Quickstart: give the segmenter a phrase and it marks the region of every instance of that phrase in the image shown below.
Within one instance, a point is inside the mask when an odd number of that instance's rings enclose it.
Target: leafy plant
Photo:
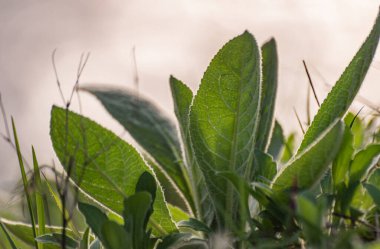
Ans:
[[[352,113],[346,114],[362,83],[375,53],[380,35],[380,17],[378,16],[371,32],[322,104],[307,130],[297,151],[294,150],[294,134],[285,138],[280,123],[274,120],[278,64],[276,43],[273,38],[259,48],[253,36],[247,31],[226,43],[213,58],[203,77],[196,95],[184,83],[172,76],[170,81],[177,123],[173,123],[150,101],[131,92],[114,88],[89,85],[78,88],[95,96],[105,108],[131,135],[142,149],[140,153],[129,144],[113,133],[91,120],[66,108],[54,106],[51,113],[51,137],[54,149],[65,171],[65,191],[60,193],[63,227],[51,229],[43,220],[44,209],[40,195],[36,194],[37,214],[35,219],[28,189],[28,183],[14,125],[15,140],[33,229],[26,225],[17,226],[3,219],[0,224],[11,245],[15,249],[11,234],[18,238],[27,237],[36,247],[59,246],[66,248],[150,249],[229,248],[379,248],[380,172],[378,165],[380,152],[379,129],[372,120],[368,123]],[[68,186],[74,187],[74,201],[83,215],[88,228],[78,233],[65,227],[70,223]],[[42,185],[37,161],[34,153],[34,169],[38,185]],[[29,232],[28,236],[18,233],[27,227]]]

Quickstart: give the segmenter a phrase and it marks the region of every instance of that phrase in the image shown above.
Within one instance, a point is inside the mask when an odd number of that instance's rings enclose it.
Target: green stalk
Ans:
[[[14,121],[12,116],[12,125],[16,149],[19,162],[20,169],[22,177],[23,185],[25,194],[27,199],[27,203],[31,221],[33,234],[34,238],[38,237],[37,236],[37,230],[35,225],[35,221],[34,217],[31,203],[31,199],[28,190],[28,182],[25,171],[24,165],[20,148],[17,134]],[[38,243],[35,240],[35,245],[37,249],[39,249]]]
[[[36,185],[37,191],[35,191],[36,204],[37,212],[38,232],[39,237],[40,235],[46,234],[45,225],[45,213],[43,200],[42,195],[40,191],[42,191],[42,186],[41,177],[40,175],[39,166],[35,152],[33,145],[32,147],[33,161],[35,185]],[[43,244],[40,244],[40,249],[43,249]]]

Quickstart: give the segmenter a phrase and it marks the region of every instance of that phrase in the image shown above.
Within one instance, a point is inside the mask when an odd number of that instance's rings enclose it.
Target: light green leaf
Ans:
[[[179,222],[183,220],[188,220],[190,218],[189,214],[184,211],[181,209],[175,206],[168,204],[168,207],[170,211],[172,217],[175,222]]]
[[[271,139],[267,152],[267,153],[271,155],[276,162],[279,158],[282,150],[284,146],[285,140],[283,133],[283,131],[281,125],[279,124],[277,120],[276,119],[273,129]]]
[[[338,153],[336,158],[334,160],[332,166],[332,177],[335,188],[337,188],[337,187],[340,183],[345,182],[347,174],[349,170],[350,165],[353,155],[354,151],[353,142],[353,135],[351,131],[349,126],[345,125],[342,143],[341,147]]]
[[[287,137],[284,143],[284,149],[281,158],[281,162],[284,163],[288,162],[293,156],[294,154],[295,147],[296,133],[293,132]]]
[[[365,130],[364,129],[364,125],[362,121],[359,116],[357,116],[354,114],[350,112],[348,112],[345,117],[344,120],[344,121],[348,127],[349,126],[353,134],[353,139],[354,137],[353,144],[355,149],[359,149],[362,147],[364,140],[364,135]]]
[[[71,173],[71,177],[82,190],[98,202],[115,212],[121,215],[123,208],[123,202],[124,198],[134,193],[136,184],[141,174],[146,171],[152,172],[134,148],[108,130],[102,127],[89,119],[82,116],[58,107],[53,107],[51,117],[51,137],[54,149],[63,166],[67,171],[69,166],[73,168]],[[158,186],[156,196],[156,200],[154,204],[154,212],[151,219],[151,225],[155,227],[154,232],[157,236],[177,230],[175,225],[172,221],[163,196],[162,189]]]
[[[343,125],[341,121],[337,120],[313,143],[302,153],[297,156],[293,159],[281,170],[273,181],[272,186],[273,190],[278,191],[283,191],[292,187],[295,186],[299,189],[305,189],[313,186],[321,177],[326,170],[338,151],[341,143],[343,132]]]
[[[181,146],[178,139],[177,130],[174,124],[152,103],[141,96],[125,90],[102,87],[83,87],[80,89],[90,93],[97,97],[106,109],[130,134],[155,160],[167,173],[172,179],[186,198],[186,201],[192,203],[192,198],[190,190],[190,186],[188,180],[188,174],[181,155]]]
[[[35,247],[35,239],[34,235],[32,231],[32,226],[33,225],[20,222],[17,222],[1,218],[0,221],[10,233],[23,242],[28,245]],[[45,226],[45,228],[46,232],[51,233],[57,233],[61,234],[62,232],[62,227],[52,226]],[[66,228],[66,232],[69,237],[75,238],[75,234],[70,229]],[[61,248],[54,245],[44,245],[44,249],[56,249]]]
[[[275,104],[277,88],[278,68],[278,63],[276,43],[273,38],[262,46],[261,50],[262,60],[262,86],[261,93],[260,116],[260,122],[258,131],[258,135],[256,144],[256,148],[261,151],[266,152],[269,142],[270,134],[272,130]]]
[[[359,50],[332,89],[318,111],[305,135],[297,154],[299,154],[315,141],[317,137],[338,118],[342,118],[351,104],[361,86],[377,48],[380,34],[380,15],[378,15],[371,32]]]
[[[90,229],[88,226],[84,233],[80,242],[80,244],[79,249],[87,249],[89,248],[90,238]]]
[[[214,57],[204,75],[199,89],[194,99],[190,114],[190,133],[195,155],[197,162],[205,177],[208,190],[212,199],[219,226],[224,227],[226,223],[231,223],[236,210],[232,187],[225,178],[218,176],[216,172],[229,170],[237,172],[246,179],[251,179],[253,172],[252,165],[255,139],[256,139],[259,120],[260,86],[260,62],[259,51],[255,40],[250,33],[246,32],[227,43]]]
[[[351,164],[349,172],[349,179],[350,183],[353,183],[357,181],[360,181],[362,177],[363,177],[367,170],[377,162],[376,160],[380,154],[380,144],[371,144],[364,149],[358,152],[355,156]]]
[[[39,236],[35,239],[38,243],[45,244],[49,244],[57,246],[61,246],[62,244],[63,237],[62,234],[54,233],[50,234],[47,234]],[[66,243],[66,248],[69,249],[76,249],[78,245],[78,242],[66,235],[65,237]]]

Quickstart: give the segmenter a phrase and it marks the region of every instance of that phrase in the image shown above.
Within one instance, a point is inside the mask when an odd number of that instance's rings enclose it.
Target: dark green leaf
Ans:
[[[132,242],[131,236],[124,230],[122,226],[112,221],[106,221],[103,225],[101,230],[102,234],[102,241],[104,245],[107,249],[137,249],[140,247],[133,247]],[[141,248],[145,248],[143,247],[141,246]]]
[[[281,126],[278,122],[277,120],[276,120],[273,128],[271,140],[268,149],[268,154],[272,155],[273,159],[276,161],[278,160],[282,150],[284,146],[285,140],[283,133],[282,127]]]
[[[379,188],[374,185],[366,183],[363,184],[366,189],[372,198],[377,207],[380,208],[380,188]]]
[[[203,232],[207,234],[212,232],[211,231],[211,230],[207,225],[200,221],[196,219],[192,218],[189,218],[191,219],[185,221],[181,221],[178,225],[180,227],[187,227],[193,229],[193,230]]]
[[[176,184],[188,201],[191,203],[192,200],[187,179],[188,178],[187,169],[185,168],[181,154],[181,146],[178,139],[177,130],[175,126],[154,104],[140,96],[128,91],[103,87],[89,87],[80,88],[90,93],[97,97],[106,109],[130,134],[155,160],[168,174]]]

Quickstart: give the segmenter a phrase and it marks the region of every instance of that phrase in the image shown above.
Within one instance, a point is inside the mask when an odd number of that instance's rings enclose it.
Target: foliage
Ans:
[[[235,248],[379,248],[380,174],[379,164],[380,146],[380,131],[374,118],[368,122],[357,115],[347,112],[363,81],[375,53],[380,35],[380,16],[369,35],[322,104],[303,138],[299,148],[295,150],[295,133],[285,137],[279,122],[274,120],[274,109],[277,89],[278,65],[276,42],[273,38],[259,48],[253,36],[247,31],[226,43],[213,58],[203,77],[198,91],[194,94],[184,83],[172,76],[170,81],[177,124],[165,116],[152,102],[132,92],[109,87],[83,86],[79,89],[91,94],[99,100],[112,117],[126,129],[141,148],[140,152],[115,134],[88,118],[64,108],[53,106],[51,113],[51,138],[54,149],[65,171],[60,177],[61,188],[53,191],[48,181],[41,179],[36,156],[33,149],[34,177],[37,189],[30,191],[14,123],[13,130],[28,207],[31,224],[17,223],[2,218],[0,224],[10,248],[17,248],[17,241],[39,248],[170,249],[208,248],[212,249]],[[45,221],[45,206],[42,200],[41,186],[46,183],[62,214],[62,227],[53,227]],[[78,231],[71,221],[72,212],[82,212],[86,227]]]

